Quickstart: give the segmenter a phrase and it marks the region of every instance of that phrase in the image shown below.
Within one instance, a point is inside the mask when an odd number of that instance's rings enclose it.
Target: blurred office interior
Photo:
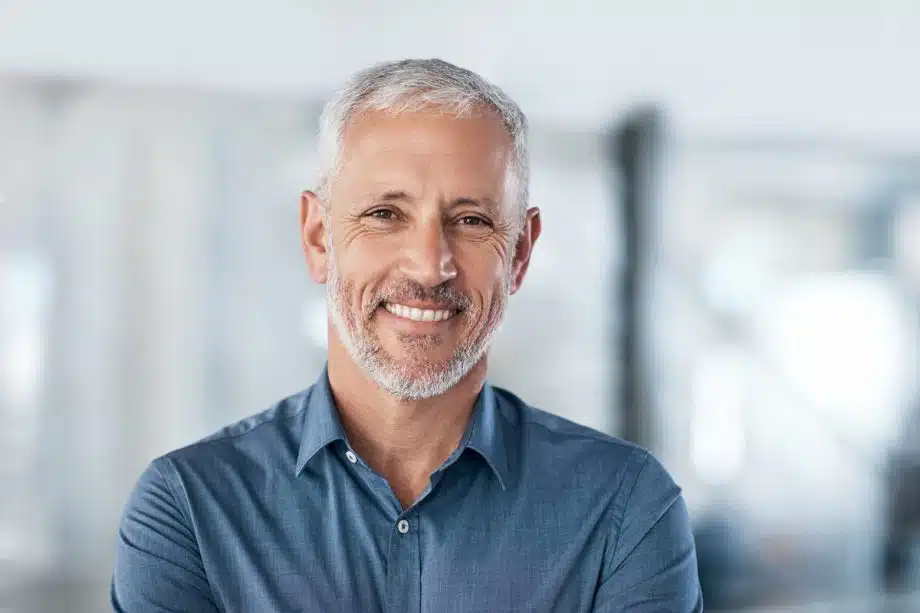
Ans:
[[[323,101],[352,71],[389,58],[437,56],[479,71],[511,93],[532,119],[532,203],[543,210],[544,227],[524,289],[514,297],[492,354],[491,379],[539,407],[650,447],[680,482],[692,513],[707,609],[729,611],[919,611],[920,605],[920,393],[918,362],[920,272],[920,10],[907,2],[770,3],[771,15],[748,4],[712,2],[714,17],[667,1],[639,15],[625,2],[467,2],[456,5],[278,0],[230,3],[166,0],[142,7],[108,0],[0,2],[0,608],[20,613],[105,611],[116,523],[132,483],[153,457],[196,440],[311,384],[325,362],[325,289],[308,281],[298,241],[298,196],[314,179],[316,119]]]

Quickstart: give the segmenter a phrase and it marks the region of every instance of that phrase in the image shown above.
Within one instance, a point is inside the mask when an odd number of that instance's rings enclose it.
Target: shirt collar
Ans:
[[[310,460],[315,456],[317,452],[336,440],[346,441],[345,433],[338,416],[328,379],[328,366],[325,366],[320,376],[310,390],[305,400],[305,416],[303,420],[301,439],[295,474],[299,475]]]
[[[503,489],[507,488],[509,478],[506,448],[507,444],[504,419],[500,412],[499,402],[493,388],[486,382],[474,407],[473,417],[471,421],[472,430],[468,438],[467,448],[474,450],[484,458],[493,471]]]
[[[508,474],[504,421],[499,411],[498,400],[492,387],[485,383],[476,401],[468,429],[463,438],[465,445],[458,450],[461,454],[465,448],[471,449],[483,457],[498,479],[503,489],[507,488]],[[305,414],[295,474],[299,475],[310,460],[322,449],[337,440],[347,441],[333,398],[329,382],[327,364],[305,399]]]

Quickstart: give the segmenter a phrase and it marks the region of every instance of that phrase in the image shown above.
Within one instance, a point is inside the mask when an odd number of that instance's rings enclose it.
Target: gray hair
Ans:
[[[328,202],[332,183],[339,168],[342,144],[346,127],[352,117],[364,110],[387,110],[395,113],[417,111],[433,106],[453,113],[458,117],[472,115],[476,110],[484,107],[493,111],[499,116],[513,144],[508,180],[514,182],[521,219],[526,211],[529,195],[529,164],[527,148],[527,118],[516,103],[499,88],[473,72],[438,59],[409,59],[400,61],[383,63],[357,73],[324,107],[319,121],[319,156],[320,162],[317,192],[323,200]]]

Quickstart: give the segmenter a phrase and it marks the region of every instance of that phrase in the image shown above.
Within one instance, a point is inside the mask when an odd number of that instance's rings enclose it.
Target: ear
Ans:
[[[527,210],[522,231],[515,246],[514,259],[512,266],[512,281],[511,294],[515,293],[520,289],[527,271],[535,242],[541,234],[542,225],[539,208],[534,207]]]
[[[301,198],[300,211],[301,238],[305,257],[311,278],[318,283],[326,283],[328,275],[328,264],[329,252],[326,244],[328,232],[327,224],[323,203],[313,191],[304,191]]]

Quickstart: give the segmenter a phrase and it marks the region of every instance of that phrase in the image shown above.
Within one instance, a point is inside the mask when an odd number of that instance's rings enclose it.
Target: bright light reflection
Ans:
[[[915,383],[917,321],[888,276],[872,273],[849,272],[808,277],[787,286],[764,310],[759,319],[759,338],[774,365],[797,392],[815,407],[826,409],[826,415],[863,440],[879,442],[895,433],[896,422]]]
[[[744,353],[736,347],[726,345],[717,348],[704,355],[695,368],[692,381],[693,420],[691,426],[691,457],[699,477],[711,485],[721,485],[729,482],[738,476],[743,467],[746,443],[743,419],[743,412],[748,390],[749,379]]]

